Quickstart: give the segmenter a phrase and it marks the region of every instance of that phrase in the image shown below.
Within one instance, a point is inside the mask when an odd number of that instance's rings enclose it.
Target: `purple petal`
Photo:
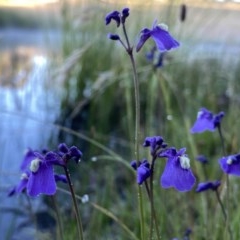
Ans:
[[[219,163],[223,171],[227,174],[231,174],[233,175],[240,176],[240,164],[239,155],[229,155],[231,156],[223,157],[220,160],[219,158]]]
[[[199,112],[198,111],[197,119],[194,124],[192,128],[191,129],[191,133],[200,133],[206,131],[206,130],[213,131],[215,130],[214,118],[213,113],[208,110],[205,108],[201,108]]]
[[[120,24],[120,13],[117,11],[113,11],[109,13],[108,13],[105,18],[105,24],[108,25],[111,21],[112,20],[116,21],[117,25],[118,28]]]
[[[28,169],[29,165],[34,158],[35,160],[37,156],[36,155],[33,150],[32,150],[29,148],[26,153],[23,159],[22,163],[20,167],[20,170],[24,172],[25,171]]]
[[[218,181],[209,182],[199,183],[197,188],[196,191],[196,192],[200,192],[208,190],[217,190],[217,188],[221,185],[221,181],[216,180]]]
[[[140,186],[150,175],[150,171],[151,173],[150,169],[143,164],[141,165],[137,168],[137,182]]]
[[[61,166],[62,162],[62,158],[57,154],[53,152],[49,152],[45,155],[44,160],[47,165],[56,164],[60,164]]]
[[[61,174],[62,175],[56,174],[54,174],[55,181],[61,181],[59,182],[67,183],[68,182],[66,176]]]
[[[38,194],[54,195],[56,191],[56,184],[54,176],[54,173],[52,165],[48,166],[44,163],[40,165],[38,171],[35,173],[31,173],[27,186],[27,191],[30,196],[34,197],[40,195]]]
[[[144,44],[148,39],[151,35],[151,30],[150,30],[146,28],[145,28],[139,33],[141,34],[139,42],[138,41],[136,48],[136,50],[138,53]]]
[[[161,184],[163,188],[168,188],[173,187],[177,189],[178,191],[182,192],[191,190],[196,180],[190,169],[182,169],[180,165],[176,158],[169,158],[166,165],[163,173],[161,177]]]
[[[152,37],[156,44],[158,49],[162,52],[166,51],[179,47],[179,42],[172,37],[169,33],[169,32],[165,30],[158,26],[154,27],[151,33],[151,37]]]

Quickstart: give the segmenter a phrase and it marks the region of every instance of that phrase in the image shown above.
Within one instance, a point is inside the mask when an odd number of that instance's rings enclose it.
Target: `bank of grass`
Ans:
[[[36,8],[4,7],[0,7],[0,25],[1,29],[8,28],[15,28],[32,29],[55,28],[59,26],[59,16],[55,15],[55,13],[54,8]]]

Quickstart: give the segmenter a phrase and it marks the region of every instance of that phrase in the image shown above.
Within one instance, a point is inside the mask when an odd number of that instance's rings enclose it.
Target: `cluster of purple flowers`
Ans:
[[[152,29],[144,28],[140,31],[140,35],[139,40],[136,45],[136,52],[140,51],[143,46],[148,39],[151,38],[153,39],[156,45],[158,50],[162,52],[168,51],[175,48],[179,47],[179,42],[170,35],[168,31],[168,27],[164,24],[159,24],[155,21],[152,27]],[[117,11],[113,11],[106,15],[105,20],[106,25],[110,24],[112,20],[116,22],[118,28],[121,24],[124,25],[126,20],[126,19],[129,15],[129,8],[124,8],[121,12]],[[111,33],[107,36],[112,40],[120,40],[122,43],[120,36],[116,34],[111,34]]]
[[[219,131],[221,124],[222,119],[224,116],[224,112],[220,112],[217,114],[212,113],[212,112],[205,108],[201,108],[197,114],[197,118],[192,128],[191,129],[191,133],[200,133],[208,130],[209,131],[215,131],[217,128]],[[240,154],[232,154],[234,155],[224,156],[218,160],[218,162],[221,168],[224,173],[233,175],[238,176],[240,176]],[[213,181],[211,182],[207,182],[201,183],[199,184],[197,189],[196,190],[197,192],[201,192],[209,189],[213,190],[217,190],[221,183],[220,181]],[[201,155],[196,159],[204,163],[208,163],[206,157]]]
[[[65,175],[54,174],[54,165],[65,167],[69,160],[75,160],[77,164],[82,157],[82,153],[77,147],[73,146],[69,148],[65,143],[60,143],[57,151],[49,151],[45,150],[39,151],[35,151],[31,149],[28,149],[23,159],[20,169],[22,173],[18,184],[9,191],[9,196],[26,191],[28,195],[34,197],[40,195],[38,194],[54,195],[56,191],[56,181],[67,183],[67,180]]]
[[[161,136],[155,136],[151,137],[147,137],[144,142],[143,147],[150,147],[150,152],[152,156],[151,164],[145,159],[138,163],[134,160],[131,164],[133,168],[137,171],[137,183],[141,184],[147,180],[151,176],[154,165],[156,158],[166,158],[167,160],[166,166],[160,179],[161,185],[164,188],[168,188],[173,187],[179,191],[183,192],[191,190],[196,180],[194,176],[190,167],[190,160],[186,154],[185,155],[186,149],[184,148],[177,150],[175,147],[167,148],[167,144],[166,144]]]

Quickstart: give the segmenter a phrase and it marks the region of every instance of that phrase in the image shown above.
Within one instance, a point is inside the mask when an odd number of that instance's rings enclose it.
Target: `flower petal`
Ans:
[[[32,149],[29,148],[26,153],[23,159],[22,163],[20,167],[20,170],[24,172],[25,171],[28,169],[29,165],[33,159],[35,159],[37,157]]]
[[[43,163],[44,164],[41,164],[37,172],[35,173],[31,173],[27,186],[27,191],[29,195],[34,197],[40,195],[38,194],[54,195],[56,191],[56,184],[54,176],[54,173],[52,165],[48,166],[47,165]]]
[[[219,163],[224,173],[225,172],[227,174],[231,174],[233,175],[240,176],[240,155],[233,155],[226,157],[221,157],[223,158],[219,159]],[[233,159],[231,164],[228,162],[231,157]]]
[[[151,33],[151,37],[152,37],[156,44],[158,49],[163,52],[166,51],[179,47],[179,42],[172,37],[169,33],[169,32],[165,30],[158,26],[154,27]]]
[[[141,34],[139,42],[137,44],[136,48],[136,52],[139,52],[142,47],[144,44],[148,39],[151,35],[151,30],[150,30],[146,28],[145,28],[139,33]]]
[[[175,158],[169,158],[166,165],[163,173],[161,177],[161,184],[163,188],[168,188],[173,187],[177,189],[178,191],[182,192],[191,190],[196,180],[190,169],[185,169],[181,168],[179,161]]]

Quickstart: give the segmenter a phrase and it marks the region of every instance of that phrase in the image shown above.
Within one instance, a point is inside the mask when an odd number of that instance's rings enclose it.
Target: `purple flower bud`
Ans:
[[[196,160],[204,164],[208,163],[208,160],[204,155],[200,155],[196,157]]]
[[[125,23],[126,18],[129,16],[129,8],[124,8],[122,11],[122,23]]]
[[[120,39],[119,35],[115,34],[110,34],[112,33],[108,34],[108,38],[112,40],[120,40]]]
[[[66,144],[64,143],[60,143],[58,146],[59,151],[63,153],[67,153],[69,149],[68,148]]]
[[[221,181],[217,180],[218,181],[212,181],[200,183],[199,182],[198,186],[196,190],[196,192],[202,192],[207,190],[211,190],[216,191],[221,184]]]
[[[121,19],[120,17],[120,13],[117,11],[113,11],[109,13],[108,13],[105,18],[105,22],[107,26],[111,21],[112,20],[113,20],[117,23],[117,27],[119,27]]]

